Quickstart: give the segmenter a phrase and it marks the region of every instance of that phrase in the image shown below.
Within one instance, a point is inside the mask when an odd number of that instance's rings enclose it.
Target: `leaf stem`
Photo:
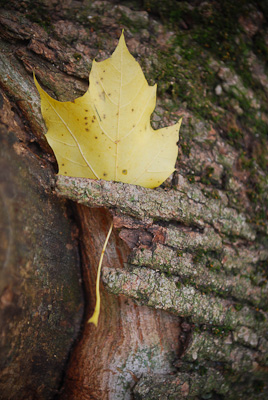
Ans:
[[[100,280],[101,268],[104,254],[113,228],[113,221],[112,221],[102,249],[102,250],[98,266],[96,282],[96,303],[93,315],[92,316],[88,321],[88,323],[93,323],[97,328],[98,322],[98,320],[100,312],[100,292],[99,288]]]

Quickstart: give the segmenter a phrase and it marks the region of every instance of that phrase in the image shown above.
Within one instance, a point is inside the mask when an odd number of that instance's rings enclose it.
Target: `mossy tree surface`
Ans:
[[[42,86],[58,100],[66,101],[82,95],[86,90],[89,69],[94,58],[101,60],[110,56],[124,27],[128,48],[140,63],[150,84],[158,83],[158,105],[151,122],[156,129],[174,123],[183,116],[176,172],[160,189],[151,190],[126,184],[57,177],[56,194],[75,201],[74,213],[78,224],[85,294],[87,299],[86,322],[94,305],[94,270],[111,218],[115,227],[104,263],[102,292],[103,304],[99,331],[88,325],[83,326],[80,339],[71,355],[60,398],[65,399],[94,398],[113,399],[266,399],[268,395],[267,380],[268,339],[267,334],[267,259],[267,194],[268,190],[267,167],[267,99],[268,95],[267,56],[268,31],[266,2],[258,1],[192,2],[147,0],[118,2],[112,1],[56,3],[25,1],[19,4],[11,1],[1,12],[2,31],[1,84],[13,105],[15,126],[20,117],[19,138],[32,153],[42,158],[45,171],[56,171],[55,160],[44,138],[45,128],[39,114],[39,102],[31,77],[33,68]],[[47,196],[53,196],[47,185]]]

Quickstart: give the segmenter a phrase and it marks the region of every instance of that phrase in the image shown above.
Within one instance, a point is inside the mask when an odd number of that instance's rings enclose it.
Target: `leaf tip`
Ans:
[[[120,44],[121,43],[126,46],[125,36],[124,33],[124,29],[122,29],[122,32],[120,37],[119,40],[118,47]]]
[[[35,72],[33,69],[33,77],[35,85],[41,97],[41,95],[42,89],[36,77]]]
[[[36,85],[37,82],[36,75],[35,74],[35,70],[33,70],[32,74],[33,72],[33,78]]]

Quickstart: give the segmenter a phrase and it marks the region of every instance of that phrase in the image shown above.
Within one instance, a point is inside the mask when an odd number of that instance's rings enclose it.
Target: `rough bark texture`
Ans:
[[[157,375],[163,373],[169,374],[175,372],[173,361],[179,350],[179,343],[178,338],[180,331],[179,323],[181,319],[171,314],[142,306],[138,306],[125,296],[117,296],[106,291],[102,284],[102,303],[100,320],[97,329],[91,324],[85,324],[81,339],[72,355],[64,386],[64,394],[59,398],[66,399],[76,398],[91,399],[102,399],[106,398],[117,399],[130,398],[130,393],[142,374],[149,370]],[[87,296],[88,311],[86,315],[86,320],[92,315],[94,305],[96,269],[104,241],[109,228],[111,218],[105,209],[90,209],[79,206],[77,211],[81,221],[81,228],[84,280]],[[126,262],[129,251],[115,232],[110,239],[105,258],[105,266],[112,270],[123,267],[124,262]]]
[[[1,29],[0,86],[3,100],[1,104],[1,207],[0,256],[4,266],[1,272],[1,362],[0,399],[52,399],[62,383],[57,399],[152,399],[266,399],[268,395],[267,270],[268,251],[267,240],[267,121],[268,78],[265,71],[268,52],[267,10],[260,1],[216,2],[142,1],[117,2],[113,1],[26,1],[19,3],[11,1],[1,8]],[[184,115],[175,174],[160,188],[152,190],[116,182],[96,181],[58,176],[55,181],[52,171],[57,169],[54,156],[45,139],[45,129],[40,113],[38,96],[31,76],[33,69],[46,90],[59,100],[72,100],[86,90],[91,60],[108,58],[114,48],[123,27],[130,50],[140,63],[150,84],[158,83],[159,102],[152,120],[154,128],[173,123]],[[115,227],[105,255],[101,287],[102,305],[99,329],[86,323],[94,308],[96,266],[112,217]],[[75,346],[70,349],[79,327],[82,309],[79,275],[78,247],[72,233],[72,215],[77,221],[85,303],[84,323]],[[75,201],[72,207],[64,198]]]
[[[1,262],[0,277],[0,399],[50,399],[56,394],[61,384],[63,371],[66,365],[70,349],[79,329],[83,312],[82,291],[80,280],[79,254],[72,224],[69,219],[65,201],[61,201],[51,194],[51,183],[54,177],[35,151],[31,151],[30,138],[16,107],[14,113],[10,101],[0,89],[1,107],[0,136],[0,258]],[[22,136],[27,133],[28,137]]]
[[[266,379],[267,335],[267,282],[257,286],[244,272],[252,273],[260,262],[267,260],[268,254],[268,247],[255,242],[257,232],[253,224],[248,224],[244,215],[231,208],[225,206],[220,199],[214,199],[201,204],[202,194],[198,194],[195,208],[180,187],[176,190],[152,190],[125,184],[59,176],[57,180],[57,193],[91,207],[99,206],[113,209],[115,228],[120,229],[119,236],[132,250],[123,269],[118,266],[104,265],[102,279],[111,292],[118,295],[123,294],[133,299],[140,305],[146,305],[156,309],[168,311],[180,317],[189,318],[193,327],[187,324],[186,334],[181,337],[179,350],[180,358],[179,366],[181,371],[193,367],[196,362],[201,369],[202,375],[177,372],[176,377],[166,379],[162,372],[160,377],[143,377],[135,387],[134,392],[138,398],[150,399],[163,398],[192,397],[214,391],[229,398],[238,398],[246,395],[255,398],[254,383],[258,379]],[[217,364],[231,372],[236,384],[231,384],[217,368]],[[235,236],[231,243],[229,238],[230,234]],[[183,341],[187,341],[187,348],[183,348]]]
[[[54,175],[45,157],[48,147],[44,140],[35,138],[43,127],[38,106],[39,101],[33,88],[32,81],[22,64],[19,63],[14,53],[17,48],[13,43],[2,42],[0,61],[0,184],[0,344],[0,400],[39,399],[53,399],[60,388],[72,345],[78,334],[83,314],[83,294],[81,284],[79,253],[77,243],[77,233],[73,226],[70,207],[51,193]],[[15,36],[19,35],[19,25],[17,25]],[[8,35],[8,29],[4,33]]]

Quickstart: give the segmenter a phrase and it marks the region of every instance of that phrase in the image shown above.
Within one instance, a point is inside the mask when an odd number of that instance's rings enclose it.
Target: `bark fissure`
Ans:
[[[207,223],[212,225],[225,234],[232,234],[248,240],[254,240],[256,236],[256,230],[254,226],[246,222],[246,217],[242,213],[238,214],[236,210],[228,207],[221,207],[221,203],[217,200],[208,202],[206,205],[197,204],[202,207],[196,207],[187,201],[187,196],[177,191],[171,190],[167,192],[160,189],[153,190],[117,182],[99,181],[90,180],[82,178],[74,178],[63,176],[58,176],[56,186],[58,194],[88,206],[112,207],[117,209],[119,213],[130,215],[137,218],[160,218],[164,220],[174,220],[179,221],[187,225],[195,225],[202,228]],[[157,206],[161,203],[160,207]]]

